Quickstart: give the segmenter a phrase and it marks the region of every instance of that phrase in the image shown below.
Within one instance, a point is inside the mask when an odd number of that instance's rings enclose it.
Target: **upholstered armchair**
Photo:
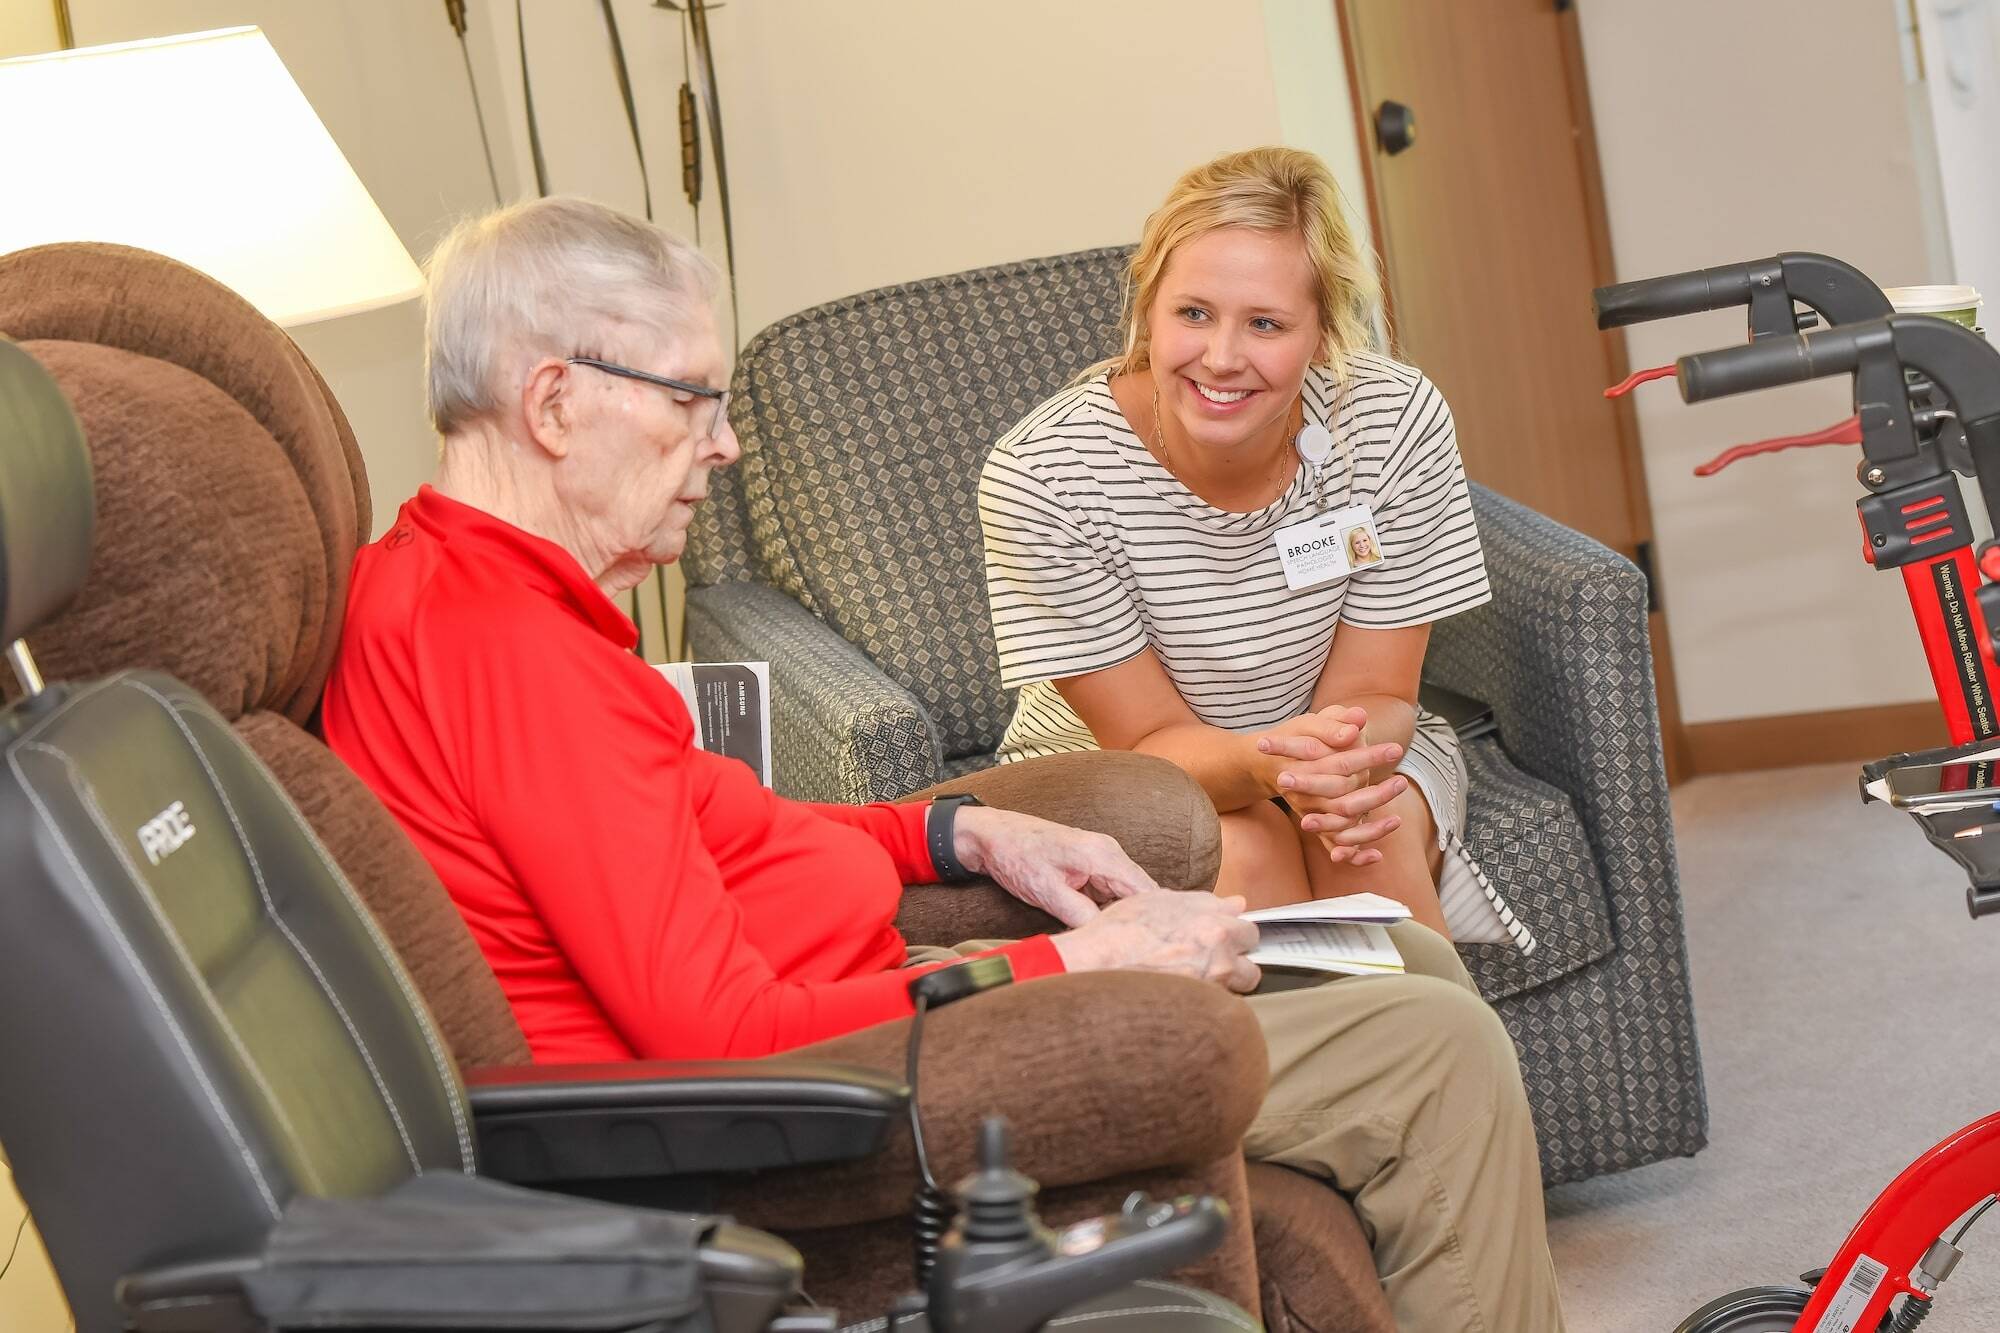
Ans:
[[[839,802],[890,799],[989,767],[1014,701],[1001,684],[986,605],[975,491],[989,447],[1032,407],[1114,348],[1124,250],[1106,249],[986,268],[872,291],[798,313],[757,334],[738,360],[731,417],[745,449],[740,465],[714,478],[687,552],[689,645],[697,660],[769,660],[773,672],[776,787],[787,795]],[[1608,549],[1477,485],[1473,494],[1495,596],[1493,603],[1436,625],[1426,676],[1493,705],[1499,735],[1469,742],[1469,846],[1539,942],[1525,957],[1510,945],[1467,945],[1467,963],[1515,1036],[1538,1120],[1546,1180],[1560,1183],[1698,1150],[1705,1142],[1706,1110],[1689,998],[1678,880],[1653,689],[1644,582],[1634,567]],[[918,897],[907,934],[938,929]]]

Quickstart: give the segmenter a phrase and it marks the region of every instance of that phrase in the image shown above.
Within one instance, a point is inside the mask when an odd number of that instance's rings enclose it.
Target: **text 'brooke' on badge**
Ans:
[[[1366,504],[1357,504],[1280,528],[1274,536],[1289,589],[1305,589],[1385,562],[1372,513]]]

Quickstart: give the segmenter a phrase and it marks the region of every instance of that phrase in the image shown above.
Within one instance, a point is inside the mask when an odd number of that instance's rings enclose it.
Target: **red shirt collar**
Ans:
[[[441,542],[469,545],[480,553],[513,566],[526,585],[572,606],[604,637],[628,652],[640,642],[637,627],[567,550],[553,542],[522,529],[484,511],[445,496],[427,483],[403,507],[401,518]],[[394,531],[383,540],[394,540]]]

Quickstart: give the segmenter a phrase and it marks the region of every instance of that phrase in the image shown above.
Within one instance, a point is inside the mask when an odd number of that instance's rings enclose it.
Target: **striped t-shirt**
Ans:
[[[1427,623],[1491,599],[1450,410],[1420,371],[1365,352],[1353,357],[1344,393],[1328,370],[1314,366],[1303,384],[1306,419],[1327,427],[1336,441],[1334,457],[1317,469],[1302,463],[1283,495],[1249,514],[1220,510],[1199,499],[1160,464],[1126,422],[1103,376],[1072,387],[1043,404],[999,441],[983,471],[979,495],[989,595],[1004,685],[1022,692],[1000,750],[1008,758],[1086,748],[1095,741],[1049,682],[1115,666],[1150,646],[1194,714],[1205,723],[1241,732],[1264,729],[1306,712],[1339,623],[1384,630]],[[1357,503],[1370,507],[1385,558],[1346,577],[1301,590],[1288,589],[1275,540],[1278,529]]]
[[[1166,470],[1131,429],[1102,376],[1074,386],[1041,405],[997,443],[982,474],[979,496],[989,597],[1004,684],[1021,692],[998,755],[1005,760],[1096,748],[1095,737],[1050,682],[1119,665],[1150,646],[1198,720],[1238,732],[1263,730],[1307,711],[1340,623],[1386,630],[1427,623],[1491,599],[1450,410],[1422,373],[1376,354],[1353,357],[1344,390],[1324,367],[1310,369],[1302,389],[1306,417],[1334,435],[1335,456],[1318,468],[1302,463],[1284,494],[1258,511],[1238,514],[1207,505]],[[1450,724],[1422,711],[1399,771],[1414,780],[1432,809],[1445,859],[1438,890],[1447,925],[1461,942],[1508,941],[1531,952],[1534,940],[1463,846],[1465,768]],[[1356,504],[1371,510],[1383,560],[1300,591],[1288,588],[1275,542],[1279,529]]]

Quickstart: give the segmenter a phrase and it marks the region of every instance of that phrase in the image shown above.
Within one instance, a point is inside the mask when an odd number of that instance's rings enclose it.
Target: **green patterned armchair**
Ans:
[[[745,448],[741,464],[714,477],[687,550],[689,648],[697,660],[767,660],[773,665],[775,785],[787,796],[848,803],[887,799],[991,765],[1014,700],[1001,686],[985,597],[975,487],[989,447],[1027,411],[1114,347],[1124,249],[1106,249],[994,267],[867,292],[790,316],[756,335],[737,365],[731,416]],[[1525,957],[1509,945],[1466,945],[1467,963],[1515,1037],[1538,1121],[1546,1180],[1555,1184],[1695,1151],[1705,1144],[1706,1110],[1689,996],[1680,895],[1653,689],[1644,582],[1634,566],[1602,546],[1477,485],[1473,494],[1495,596],[1492,604],[1438,623],[1432,634],[1426,678],[1493,704],[1500,733],[1465,746],[1471,778],[1467,844],[1539,942]]]

